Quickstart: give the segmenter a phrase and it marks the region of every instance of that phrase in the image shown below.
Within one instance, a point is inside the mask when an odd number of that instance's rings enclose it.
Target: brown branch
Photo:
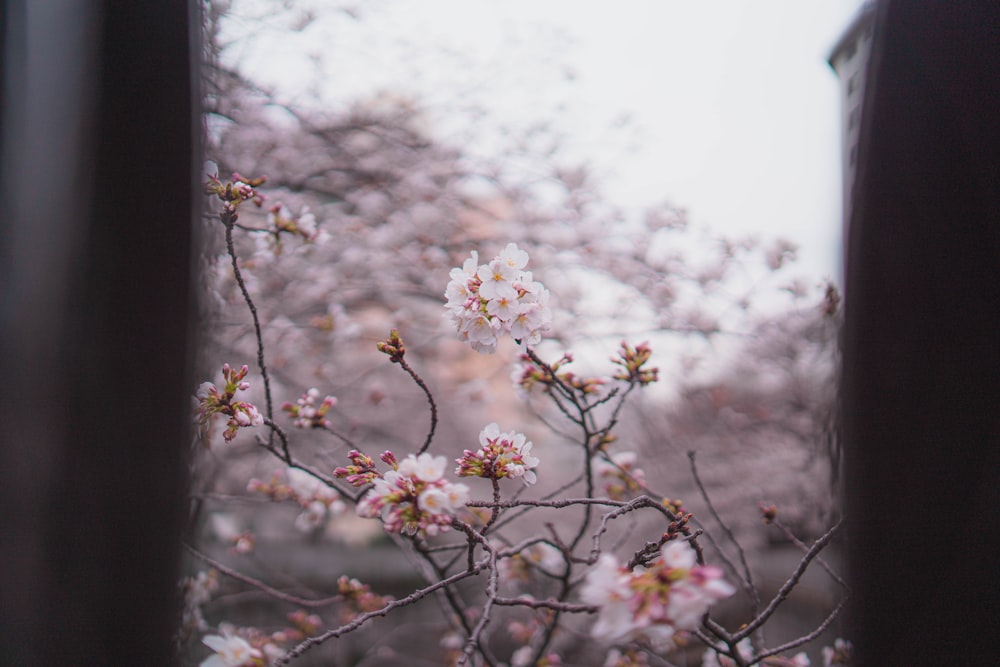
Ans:
[[[407,363],[400,355],[397,361],[403,370],[407,372],[418,386],[422,389],[429,403],[431,414],[431,422],[429,431],[424,442],[417,453],[420,454],[426,452],[430,445],[435,434],[438,421],[438,408],[431,392],[424,381]]]
[[[319,599],[309,599],[289,594],[268,585],[259,580],[229,567],[186,544],[184,546],[187,551],[223,574],[229,577],[249,585],[274,598],[299,606],[311,608],[316,608],[328,606],[344,599],[342,595],[338,595]]]
[[[847,604],[849,598],[845,596],[824,620],[822,623],[809,633],[789,642],[763,652],[755,658],[751,665],[761,661],[764,659],[798,647],[811,641],[822,634],[832,623]]]
[[[262,376],[264,384],[266,407],[266,416],[269,420],[273,420],[273,404],[271,395],[270,380],[266,366],[263,337],[257,309],[251,297],[239,267],[233,236],[233,229],[236,223],[237,215],[235,209],[226,208],[219,214],[225,229],[225,240],[235,279],[251,314],[257,343],[257,360]],[[286,460],[290,458],[286,442],[282,442]],[[269,438],[269,442],[273,443],[273,434]]]
[[[697,487],[706,504],[709,511],[719,524],[729,539],[736,548],[743,570],[742,584],[751,601],[751,615],[757,615],[761,602],[759,593],[754,583],[752,574],[744,550],[731,529],[716,510],[704,485],[698,473],[694,451],[688,451],[691,472]],[[725,558],[724,554],[720,548],[720,555]]]
[[[803,557],[791,576],[782,586],[765,609],[750,622],[734,635],[734,639],[738,641],[748,636],[767,621],[798,583],[810,563],[832,539],[842,523],[842,519],[822,536],[816,540]]]
[[[472,570],[463,571],[418,590],[403,598],[391,601],[380,609],[361,614],[355,618],[351,622],[305,640],[272,663],[275,667],[288,664],[294,659],[299,657],[312,648],[330,639],[336,638],[355,630],[373,618],[386,615],[394,609],[412,604],[436,591],[450,586],[462,580],[477,574],[489,566],[489,558],[484,558],[478,562]]]
[[[563,612],[576,613],[596,613],[600,611],[600,606],[581,604],[576,604],[563,602],[553,599],[548,599],[542,600],[526,598],[498,598],[493,601],[497,606],[523,606],[535,609],[550,609]]]

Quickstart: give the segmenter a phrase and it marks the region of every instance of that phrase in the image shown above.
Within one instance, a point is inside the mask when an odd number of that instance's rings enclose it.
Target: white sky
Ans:
[[[839,279],[841,198],[839,82],[825,61],[830,49],[860,5],[862,0],[724,0],[709,2],[682,0],[506,0],[391,0],[359,5],[363,12],[361,21],[327,20],[323,0],[292,4],[313,7],[318,19],[298,33],[255,25],[256,40],[232,51],[248,71],[301,103],[339,104],[364,93],[386,90],[417,95],[431,108],[454,110],[456,103],[485,104],[497,118],[523,121],[552,119],[565,134],[569,153],[593,161],[612,200],[626,208],[667,200],[688,210],[692,221],[725,233],[780,235],[801,244],[800,269],[807,277]],[[317,87],[308,86],[313,63],[330,73]],[[632,120],[625,130],[615,124],[625,114]]]

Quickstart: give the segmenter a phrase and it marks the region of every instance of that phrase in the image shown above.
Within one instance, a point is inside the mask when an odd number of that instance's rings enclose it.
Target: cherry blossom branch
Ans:
[[[320,427],[324,430],[328,432],[332,435],[338,439],[345,445],[353,449],[357,449],[356,445],[351,439],[334,429],[328,425]]]
[[[406,349],[397,329],[392,329],[389,338],[378,343],[378,350],[390,356],[390,361],[398,364],[409,375],[425,394],[430,408],[431,418],[430,428],[424,442],[417,452],[418,455],[426,452],[433,440],[438,422],[438,409],[434,398],[430,390],[424,381],[409,365],[404,358]]]
[[[342,594],[319,599],[311,599],[289,594],[274,588],[257,579],[231,568],[186,544],[183,547],[191,554],[226,576],[246,584],[276,599],[302,607],[313,608],[325,607],[344,600]]]
[[[468,663],[474,653],[480,646],[480,638],[483,631],[491,619],[491,611],[498,593],[497,551],[484,536],[463,522],[455,520],[452,525],[466,534],[470,539],[480,544],[487,554],[488,581],[486,589],[486,599],[478,622],[469,635],[461,656],[455,665],[459,667]]]
[[[796,639],[771,649],[764,651],[755,657],[754,661],[749,664],[751,665],[761,661],[767,658],[803,645],[818,637],[825,632],[846,606],[849,600],[849,596],[845,596],[820,624],[812,631]]]
[[[815,541],[803,557],[790,577],[782,586],[764,610],[736,633],[734,637],[737,641],[746,637],[764,624],[787,598],[789,594],[795,587],[812,561],[832,539],[842,524],[842,519]]]
[[[430,414],[431,422],[429,430],[424,442],[418,451],[418,454],[423,453],[428,449],[433,440],[438,422],[438,408],[431,392],[422,378],[408,365],[404,359],[399,359],[400,366],[412,377],[414,381],[423,391],[428,401],[430,409]]]
[[[289,455],[287,456],[282,452],[265,442],[259,441],[260,446],[282,461],[290,468],[301,470],[318,480],[328,487],[336,491],[343,497],[356,504],[368,489],[365,488],[355,494],[337,484],[335,479],[317,470],[313,467]],[[280,440],[286,437],[284,431],[266,419],[264,423],[270,425],[277,431]]]
[[[452,627],[460,626],[461,630],[468,636],[474,631],[465,613],[464,603],[452,587],[445,587],[439,591],[447,606],[444,611],[446,617],[450,617],[453,622]],[[434,574],[434,578],[424,575],[429,582],[444,579],[448,570],[462,554],[458,554],[444,567],[437,563],[431,555],[432,552],[422,540],[410,540],[415,550]],[[453,545],[468,553],[468,559],[466,571],[471,571],[475,568],[473,548],[476,541],[472,538],[467,536],[467,545]],[[484,652],[484,658],[489,665],[493,665],[495,661]]]
[[[290,454],[287,435],[281,427],[274,422],[272,418],[269,416],[264,418],[264,424],[270,428],[270,432],[277,435],[281,444],[281,451],[279,452],[273,448],[273,438],[269,438],[268,443],[263,443],[265,448],[269,450],[281,460],[287,464],[291,465],[292,458]]]
[[[582,613],[591,614],[596,613],[601,609],[595,605],[567,603],[551,598],[542,600],[522,597],[516,598],[504,598],[498,597],[494,599],[494,604],[501,606],[522,606],[534,609],[550,609],[562,612],[573,613]]]
[[[499,502],[500,502],[501,494],[499,483],[499,479],[492,477],[491,479],[493,504],[490,518],[484,526],[481,532],[484,534],[493,526],[499,515],[500,511]]]
[[[403,598],[391,601],[379,609],[361,614],[356,617],[350,622],[303,641],[272,663],[274,667],[288,664],[294,659],[301,656],[310,649],[331,639],[339,637],[355,630],[374,618],[385,616],[394,609],[412,604],[435,592],[475,575],[490,566],[490,557],[479,560],[472,569],[463,571],[422,588]]]
[[[775,517],[767,521],[779,528],[782,532],[792,543],[803,551],[807,553],[810,547],[800,540],[785,524]],[[846,581],[837,573],[833,569],[821,556],[817,556],[816,561],[828,575],[849,593],[850,588]]]
[[[250,295],[238,263],[238,259],[233,238],[233,230],[238,216],[235,207],[225,206],[220,214],[220,218],[225,228],[225,240],[235,279],[251,314],[257,343],[257,361],[263,378],[267,418],[273,420],[273,405],[270,386],[270,380],[266,364],[263,337],[257,309]],[[287,445],[285,455],[288,456]]]
[[[568,400],[575,402],[575,393],[573,388],[564,382],[550,365],[543,361],[531,347],[525,345],[525,353],[533,362],[544,370],[550,381],[546,386],[553,386],[559,389],[560,393]]]
[[[575,505],[601,505],[617,507],[624,507],[639,500],[627,501],[620,501],[604,498],[585,498],[554,500],[519,500],[497,501],[470,501],[465,504],[470,507],[499,508],[528,507],[551,508],[563,508]]]
[[[650,507],[658,510],[671,521],[676,519],[675,515],[653,499],[644,495],[625,503],[621,503],[617,509],[604,515],[601,519],[598,529],[592,536],[592,546],[588,560],[588,564],[595,564],[601,553],[601,537],[608,529],[609,522],[623,515],[643,507]]]
[[[760,608],[761,600],[753,579],[752,572],[747,560],[745,552],[731,529],[718,513],[714,506],[698,472],[696,461],[696,455],[694,451],[688,451],[687,455],[690,463],[690,467],[695,483],[711,514],[719,524],[731,542],[735,545],[742,567],[743,574],[742,581],[744,589],[750,598],[751,604],[751,615],[756,616]]]

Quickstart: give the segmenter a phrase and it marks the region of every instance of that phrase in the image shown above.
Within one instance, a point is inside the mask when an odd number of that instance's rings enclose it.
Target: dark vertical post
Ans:
[[[845,308],[843,404],[850,522],[850,562],[855,586],[854,632],[861,665],[1000,665],[996,638],[1000,625],[1000,207],[1000,3],[947,0],[914,3],[889,1],[879,5],[864,112],[858,180],[847,255]]]
[[[196,4],[188,0],[9,0],[4,4],[2,215],[0,229],[0,410],[3,534],[0,541],[0,652],[6,665],[166,665],[174,662],[172,645],[189,418],[190,256],[198,155],[195,80]]]

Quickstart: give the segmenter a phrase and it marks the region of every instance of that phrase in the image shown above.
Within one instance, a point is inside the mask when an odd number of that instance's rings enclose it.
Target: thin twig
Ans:
[[[233,569],[186,544],[185,549],[194,556],[225,575],[249,585],[266,594],[277,599],[302,607],[315,608],[328,606],[344,599],[342,595],[337,595],[319,599],[309,599],[289,594],[274,588],[257,579]]]
[[[770,522],[781,530],[786,537],[796,546],[800,548],[803,552],[808,552],[809,546],[804,543],[786,526],[775,517]],[[850,588],[846,581],[839,575],[832,568],[821,556],[817,556],[816,561],[824,570],[835,581],[846,591],[850,592]]]
[[[550,609],[572,613],[599,613],[600,607],[595,605],[577,604],[563,602],[553,599],[549,599],[541,600],[529,598],[498,598],[493,601],[497,606],[523,606],[535,609]]]
[[[233,238],[233,229],[236,223],[237,215],[236,211],[227,208],[220,214],[225,230],[225,240],[235,279],[251,314],[257,343],[257,361],[263,379],[266,404],[266,418],[273,420],[273,405],[270,386],[270,380],[265,361],[264,345],[261,327],[256,307],[251,297],[239,267],[237,255]],[[289,458],[286,441],[283,445],[286,458]],[[268,441],[273,443],[273,434]]]
[[[756,657],[752,665],[764,659],[806,644],[822,634],[830,626],[847,604],[849,598],[845,596],[823,621],[822,623],[809,633],[772,649],[766,650]]]
[[[424,381],[407,363],[404,358],[400,356],[397,360],[403,370],[407,372],[418,386],[422,389],[428,401],[431,414],[431,422],[429,431],[424,442],[417,453],[420,454],[426,452],[433,440],[438,422],[438,408],[431,392]]]
[[[765,609],[734,635],[734,639],[738,641],[746,637],[767,621],[798,583],[810,563],[832,539],[842,523],[841,519],[822,536],[816,540],[803,557],[791,576],[782,586]]]
[[[712,503],[709,495],[699,476],[695,459],[695,452],[690,450],[687,454],[690,462],[690,466],[693,478],[711,514],[723,529],[732,544],[736,547],[743,570],[744,578],[744,588],[747,592],[751,601],[751,615],[756,616],[760,608],[761,600],[753,579],[752,572],[747,560],[745,552],[732,530],[719,514]]]
[[[474,569],[463,571],[418,590],[403,598],[391,601],[379,609],[361,614],[354,618],[351,622],[305,640],[272,663],[275,667],[287,664],[310,649],[330,639],[336,638],[355,630],[373,618],[386,615],[394,609],[412,604],[440,589],[449,587],[458,582],[477,574],[487,567],[489,563],[489,558],[485,558],[476,563]]]

